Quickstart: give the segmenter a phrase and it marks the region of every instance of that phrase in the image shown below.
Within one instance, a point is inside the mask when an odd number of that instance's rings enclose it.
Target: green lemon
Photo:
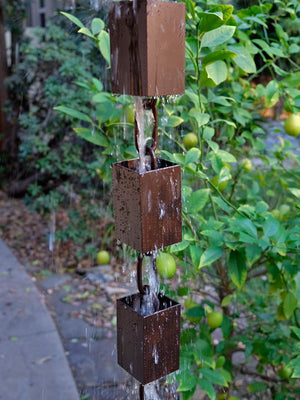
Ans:
[[[108,252],[104,250],[97,252],[97,257],[96,257],[98,265],[103,265],[108,264],[110,260],[110,256]]]
[[[289,379],[291,377],[292,373],[292,369],[288,367],[285,365],[283,365],[282,368],[279,369],[278,372],[279,377],[283,379]]]
[[[246,172],[250,172],[252,168],[252,163],[250,159],[246,158],[244,160],[243,158],[241,165],[242,169]]]
[[[292,114],[286,120],[284,124],[284,128],[287,134],[291,136],[296,137],[300,134],[300,115]]]
[[[213,311],[207,315],[207,323],[210,328],[215,329],[221,326],[223,321],[223,314],[219,311]]]
[[[211,183],[215,186],[221,191],[224,191],[226,188],[228,184],[229,180],[230,179],[226,179],[220,182],[219,181],[219,175],[216,175],[211,179]]]
[[[191,149],[192,147],[196,147],[198,143],[198,138],[196,134],[192,132],[191,132],[184,136],[183,141],[184,145],[187,150]]]
[[[174,259],[171,254],[165,253],[160,253],[160,254],[156,259],[156,265],[158,273],[161,279],[170,279],[175,275],[176,271],[176,264]]]

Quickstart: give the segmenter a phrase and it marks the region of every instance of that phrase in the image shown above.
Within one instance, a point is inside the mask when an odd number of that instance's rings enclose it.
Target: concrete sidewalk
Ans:
[[[0,240],[0,400],[79,400],[77,389],[58,334],[54,323],[45,305],[43,296],[37,289],[29,276],[1,239]]]

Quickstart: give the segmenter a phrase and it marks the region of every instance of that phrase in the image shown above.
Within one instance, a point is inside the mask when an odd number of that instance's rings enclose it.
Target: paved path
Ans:
[[[31,279],[0,238],[0,400],[79,400],[77,389],[58,334],[53,321],[44,303],[44,298],[35,286]]]

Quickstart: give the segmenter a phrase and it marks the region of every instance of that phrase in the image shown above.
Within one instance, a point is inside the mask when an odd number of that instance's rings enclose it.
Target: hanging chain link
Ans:
[[[157,169],[157,161],[155,157],[155,151],[158,145],[158,117],[157,104],[157,100],[156,98],[146,99],[148,98],[144,99],[143,100],[143,109],[146,110],[152,110],[153,119],[152,140],[151,146],[146,146],[145,150],[145,154],[150,156],[151,160],[151,168],[153,169]],[[135,145],[138,152],[140,152],[139,145],[139,136],[140,134],[138,124],[136,118],[135,119]]]

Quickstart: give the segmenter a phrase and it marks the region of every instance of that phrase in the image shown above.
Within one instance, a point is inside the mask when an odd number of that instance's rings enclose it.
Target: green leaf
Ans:
[[[297,327],[294,326],[290,327],[291,331],[296,335],[299,340],[300,340],[300,329]]]
[[[275,80],[273,80],[269,82],[265,89],[265,104],[267,108],[272,107],[279,102],[279,85],[277,81]]]
[[[197,268],[200,262],[200,259],[203,252],[202,252],[201,248],[197,246],[191,245],[189,248],[190,253],[192,261],[193,266]]]
[[[199,96],[195,93],[189,90],[187,90],[186,89],[185,94],[192,102],[196,108],[199,108],[200,104],[199,106]]]
[[[103,84],[102,83],[99,79],[95,78],[92,78],[92,81],[94,86],[98,92],[102,92],[103,88]]]
[[[187,153],[185,159],[185,163],[187,164],[195,162],[199,159],[201,153],[199,149],[197,148],[191,148]]]
[[[268,29],[268,25],[261,19],[255,16],[250,16],[252,17],[246,17],[243,19],[255,22],[260,25],[264,26],[267,30]]]
[[[218,246],[222,246],[220,245],[224,244],[224,238],[221,233],[215,230],[204,230],[200,232],[203,236],[205,236],[209,237],[211,245]]]
[[[194,192],[187,198],[186,202],[186,206],[189,213],[193,214],[202,210],[208,201],[209,200],[209,196],[210,190],[208,189],[201,189],[199,190]]]
[[[91,27],[92,32],[94,35],[98,34],[104,29],[105,25],[104,21],[102,19],[98,18],[95,18],[92,20]]]
[[[195,348],[197,355],[197,357],[200,361],[202,357],[206,357],[207,358],[212,357],[213,353],[211,344],[205,340],[199,338],[196,342],[195,344]]]
[[[80,29],[79,28],[78,33],[79,33],[83,34],[93,39],[95,39],[94,35],[92,33],[88,28],[84,27]]]
[[[212,123],[217,123],[221,122],[228,125],[233,127],[236,128],[236,124],[232,121],[224,119],[221,119],[220,118],[213,120]]]
[[[194,321],[200,320],[205,314],[205,312],[202,306],[194,306],[196,307],[189,308],[189,309],[185,311],[184,315],[185,317],[193,322]]]
[[[111,101],[111,95],[109,93],[105,92],[100,92],[102,93],[98,93],[92,97],[92,102],[97,103],[103,103],[109,101]]]
[[[288,319],[292,316],[297,306],[297,299],[295,295],[291,292],[288,292],[283,302],[283,309],[285,317]]]
[[[201,43],[201,47],[213,47],[221,44],[225,42],[230,39],[233,35],[235,31],[235,27],[233,26],[232,26],[225,25],[218,28],[205,33],[202,38]]]
[[[209,121],[210,117],[209,114],[205,113],[203,113],[199,112],[199,109],[193,108],[189,111],[189,115],[196,120],[198,127],[199,128],[204,125],[206,125]]]
[[[104,58],[110,67],[111,63],[110,56],[110,39],[109,35],[106,31],[102,30],[98,36],[98,46],[101,53]]]
[[[220,157],[223,162],[228,163],[236,163],[237,161],[235,157],[230,153],[226,151],[218,149],[216,152],[216,154]]]
[[[268,387],[266,383],[262,382],[254,382],[247,386],[247,391],[251,393],[257,393],[265,391],[267,388]]]
[[[179,377],[180,384],[177,390],[177,391],[181,391],[181,392],[193,390],[196,386],[196,379],[194,375],[193,375],[188,371],[184,371],[184,372],[180,374],[180,379]]]
[[[209,12],[200,12],[199,14],[198,12],[199,22],[199,27],[200,33],[205,32],[207,32],[215,29],[219,27],[224,24],[223,17],[223,13],[221,12],[217,12],[213,13]]]
[[[224,297],[221,303],[221,307],[226,307],[231,303],[232,299],[233,296],[231,295],[226,295],[228,296]]]
[[[211,9],[210,8],[210,12],[221,12],[223,15],[223,19],[224,23],[227,23],[230,19],[232,17],[232,13],[234,9],[235,8],[231,5],[223,5],[219,4],[217,5],[213,5]]]
[[[74,130],[78,136],[86,140],[91,143],[95,144],[96,145],[105,147],[109,145],[109,142],[107,138],[102,134],[98,132],[97,131],[93,132],[89,129],[85,128],[74,128]]]
[[[296,188],[288,188],[291,193],[297,198],[300,199],[300,189]]]
[[[188,242],[184,240],[181,241],[181,242],[171,245],[170,249],[171,253],[174,253],[179,252],[184,250],[189,246],[189,242]]]
[[[243,253],[239,251],[231,251],[229,257],[229,274],[232,281],[238,288],[241,288],[244,284],[246,280],[247,274],[247,270],[246,266],[245,257]]]
[[[232,230],[236,232],[240,233],[240,240],[244,242],[250,241],[249,242],[249,243],[253,243],[257,242],[257,229],[255,225],[254,225],[252,221],[246,218],[241,218],[239,217],[232,221]]]
[[[206,69],[207,74],[208,78],[213,80],[216,85],[217,85],[226,80],[228,71],[227,72],[227,67],[224,61],[220,60],[214,62],[209,64],[205,67]]]
[[[216,61],[221,60],[225,60],[230,59],[236,57],[236,53],[226,50],[219,50],[210,53],[203,58],[202,61],[202,65],[205,66]]]
[[[215,390],[213,386],[208,380],[204,379],[199,379],[198,382],[199,387],[205,392],[206,392],[210,400],[215,400],[216,398],[216,394]]]
[[[200,262],[198,267],[199,269],[203,268],[203,267],[211,264],[217,260],[221,257],[223,253],[223,249],[220,247],[212,246],[205,250],[203,254],[201,255]]]
[[[270,237],[274,236],[278,232],[280,225],[279,221],[271,216],[270,214],[265,221],[262,224],[263,229],[264,233],[265,236]]]
[[[75,118],[88,122],[92,122],[91,118],[87,115],[83,113],[65,106],[58,106],[53,109],[56,110]]]
[[[76,25],[81,28],[84,28],[84,26],[82,22],[76,17],[68,13],[60,11],[60,13],[66,17],[70,20]]]
[[[233,62],[246,73],[252,73],[256,72],[256,66],[254,61],[251,55],[246,49],[246,48],[241,45],[232,45],[228,46],[228,49],[236,54],[236,58],[233,58]]]
[[[221,386],[227,387],[228,385],[225,379],[222,374],[221,375],[218,371],[209,369],[207,368],[203,368],[199,371],[200,373],[200,374],[210,382]]]
[[[183,123],[184,121],[184,119],[178,116],[171,115],[167,117],[167,121],[163,124],[161,124],[167,127],[176,127]]]

